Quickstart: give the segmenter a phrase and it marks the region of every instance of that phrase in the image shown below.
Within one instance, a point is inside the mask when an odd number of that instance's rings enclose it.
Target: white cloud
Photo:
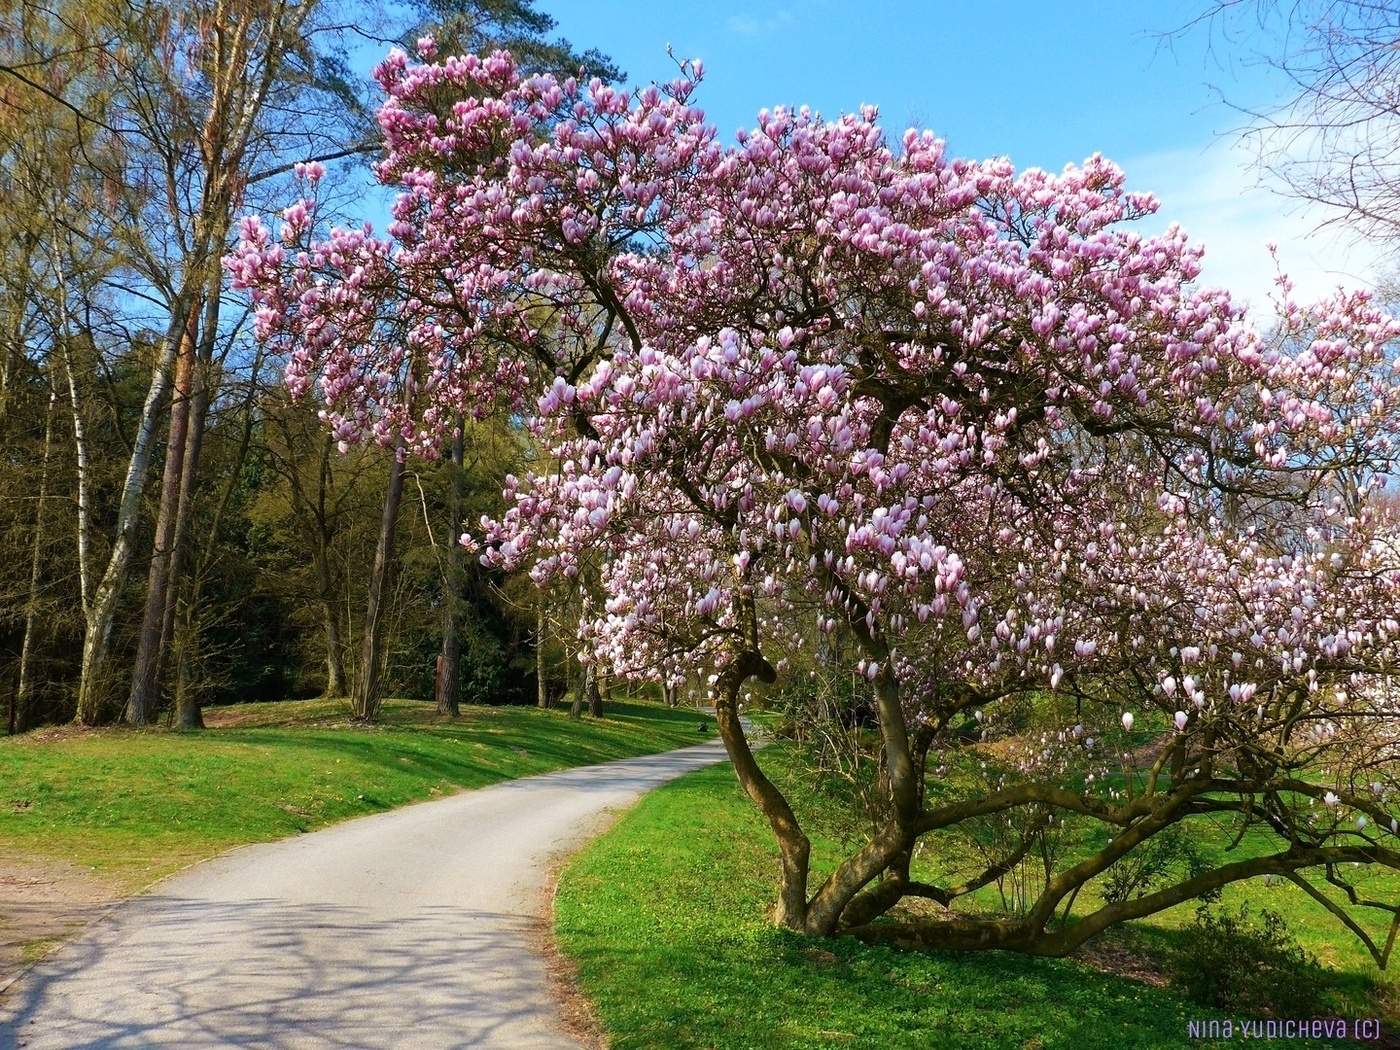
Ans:
[[[745,14],[733,15],[726,19],[727,28],[734,34],[747,37],[758,37],[770,35],[792,23],[793,15],[786,7],[765,15]]]
[[[1295,281],[1295,297],[1305,302],[1333,291],[1339,284],[1350,288],[1374,286],[1384,262],[1384,251],[1347,229],[1335,226],[1320,227],[1328,213],[1284,197],[1264,185],[1242,146],[1220,139],[1205,148],[1172,150],[1120,162],[1127,173],[1129,189],[1152,191],[1162,203],[1158,214],[1144,225],[1154,233],[1177,221],[1194,241],[1206,245],[1201,283],[1226,287],[1255,312],[1267,314],[1277,268],[1266,247],[1270,241],[1278,245],[1278,265]]]

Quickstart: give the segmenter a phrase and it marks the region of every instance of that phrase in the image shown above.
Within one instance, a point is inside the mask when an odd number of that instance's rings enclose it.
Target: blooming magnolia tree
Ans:
[[[294,387],[319,377],[329,419],[344,441],[371,436],[431,453],[451,412],[516,399],[541,380],[533,426],[552,468],[506,484],[507,512],[483,526],[487,564],[589,583],[580,644],[617,674],[667,682],[707,673],[723,738],[742,786],[768,819],[782,851],[777,920],[798,930],[906,937],[944,946],[1063,954],[1103,929],[1258,875],[1282,875],[1313,895],[1385,962],[1400,909],[1368,892],[1355,873],[1400,867],[1396,705],[1390,688],[1399,642],[1400,538],[1379,495],[1394,457],[1400,392],[1386,352],[1400,328],[1358,293],[1303,308],[1282,281],[1278,322],[1262,330],[1223,292],[1195,287],[1201,253],[1177,230],[1146,238],[1130,224],[1156,207],[1100,157],[1058,175],[948,157],[939,139],[910,131],[892,146],[869,109],[828,124],[805,110],[761,113],[758,127],[724,148],[689,100],[701,71],[685,62],[675,83],[636,92],[519,74],[507,54],[414,63],[397,53],[381,66],[384,181],[402,187],[388,241],[345,230],[314,239],[310,201],[288,209],[281,244],[251,219],[230,270],[259,299],[259,333],[288,347]],[[880,802],[868,841],[818,881],[795,809],[753,755],[737,710],[749,684],[789,678],[816,653],[847,652],[874,700]],[[1064,920],[1078,892],[1166,830],[1211,825],[1272,846]],[[1050,695],[1061,721],[1002,741],[994,774],[978,790],[950,789],[939,776],[953,756],[988,753],[964,725],[1029,696]],[[1051,866],[1024,908],[998,916],[959,903],[1018,864],[1065,819],[1107,830]],[[920,879],[915,858],[922,839],[1002,817],[1018,830],[1001,851],[944,883]],[[416,398],[385,394],[410,356]]]

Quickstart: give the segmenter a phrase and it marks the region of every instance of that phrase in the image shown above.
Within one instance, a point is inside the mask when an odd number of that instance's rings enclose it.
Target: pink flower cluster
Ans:
[[[591,652],[621,673],[676,679],[755,650],[776,662],[808,652],[821,632],[855,638],[863,675],[896,686],[909,719],[940,718],[981,701],[1035,688],[1076,692],[1102,708],[1099,724],[1051,733],[1029,760],[1053,765],[1152,706],[1180,731],[1217,740],[1332,731],[1356,713],[1394,725],[1385,687],[1400,645],[1397,532],[1381,492],[1397,451],[1400,392],[1390,354],[1400,326],[1357,292],[1303,307],[1284,284],[1276,326],[1252,325],[1225,291],[1197,286],[1202,252],[1177,227],[1150,238],[1133,225],[1157,206],[1101,156],[1057,174],[950,157],[937,137],[911,131],[891,144],[871,108],[827,122],[807,110],[773,109],[726,148],[690,101],[700,67],[685,63],[676,82],[635,91],[521,73],[506,53],[440,59],[420,42],[421,64],[396,51],[381,65],[382,180],[401,188],[388,241],[342,229],[315,240],[312,202],[288,209],[281,243],[250,219],[228,269],[257,301],[259,335],[285,348],[294,390],[317,380],[336,434],[433,448],[452,413],[535,398],[534,432],[549,452],[550,470],[506,484],[507,512],[483,523],[486,563],[597,586],[580,631]]]

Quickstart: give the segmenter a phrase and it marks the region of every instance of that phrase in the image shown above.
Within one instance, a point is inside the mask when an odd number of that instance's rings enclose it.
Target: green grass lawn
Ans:
[[[0,741],[0,849],[58,857],[86,865],[129,890],[233,846],[283,837],[355,816],[521,776],[670,749],[704,740],[696,713],[649,703],[610,702],[602,720],[571,720],[564,711],[518,707],[466,707],[458,720],[440,718],[429,704],[398,700],[386,703],[382,725],[368,728],[350,724],[342,701],[294,701],[213,709],[210,730],[193,734],[160,729],[53,730]]]
[[[772,897],[777,853],[766,824],[739,790],[727,765],[688,775],[648,796],[610,831],[579,854],[562,875],[556,902],[556,931],[560,947],[577,964],[580,987],[593,1002],[615,1048],[777,1048],[870,1047],[962,1050],[967,1047],[1090,1050],[1187,1047],[1187,1028],[1188,1018],[1223,1017],[1222,1012],[1190,1002],[1172,989],[1093,969],[1079,960],[1029,959],[1009,953],[919,953],[866,945],[848,937],[819,942],[781,931],[764,921]],[[1344,933],[1296,887],[1255,885],[1234,891],[1285,914],[1302,942],[1336,968],[1324,995],[1346,1018],[1381,1014],[1368,957],[1345,946]],[[1193,911],[1185,905],[1133,929],[1122,942],[1141,950],[1162,949]],[[828,870],[843,853],[833,837],[813,834],[813,869]],[[764,761],[782,780],[784,765],[778,746],[766,750]],[[1259,1045],[1316,1045],[1277,1041]]]

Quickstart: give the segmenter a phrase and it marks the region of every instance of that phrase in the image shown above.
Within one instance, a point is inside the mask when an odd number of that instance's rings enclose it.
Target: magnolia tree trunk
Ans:
[[[388,483],[367,600],[359,673],[351,698],[352,714],[357,721],[370,722],[377,720],[382,704],[385,620],[384,602],[392,573],[394,547],[404,478],[401,450],[396,446],[391,453]]]
[[[312,556],[317,579],[319,603],[322,613],[326,647],[327,682],[325,692],[326,697],[339,697],[347,695],[348,678],[345,670],[345,651],[336,584],[331,568],[331,555],[333,531],[325,509],[330,471],[330,461],[333,439],[326,434],[322,445],[315,503],[309,505],[314,525],[314,542],[312,546]],[[294,486],[293,494],[300,490]]]
[[[438,713],[457,717],[460,707],[460,653],[459,620],[463,586],[462,550],[459,541],[461,533],[461,509],[464,486],[463,458],[464,454],[464,420],[459,416],[453,438],[449,467],[451,474],[447,513],[447,529],[443,567],[443,590],[441,628],[442,637],[435,682],[435,698]]]
[[[787,801],[761,770],[747,741],[738,711],[738,694],[745,680],[754,675],[771,682],[776,678],[773,668],[759,658],[744,654],[726,669],[716,684],[716,722],[737,777],[745,792],[768,820],[778,842],[780,851],[780,872],[779,895],[774,918],[779,925],[796,930],[805,930],[807,906],[806,890],[811,845]]]
[[[1187,773],[1180,738],[1166,740],[1157,765],[1161,769],[1176,754],[1172,781],[1161,785],[1154,776],[1140,791],[1118,801],[1095,800],[1055,783],[1014,782],[926,809],[920,788],[928,749],[935,735],[930,723],[908,734],[900,705],[899,685],[885,667],[873,681],[880,722],[882,793],[888,800],[865,844],[847,856],[813,892],[808,891],[810,844],[782,791],[762,772],[748,743],[738,708],[739,691],[748,678],[775,681],[774,669],[756,652],[739,653],[717,680],[716,719],[739,783],[769,824],[779,846],[780,868],[775,919],[781,925],[811,935],[848,934],[871,940],[952,950],[1000,949],[1041,956],[1064,956],[1107,928],[1205,896],[1231,883],[1264,875],[1285,877],[1316,897],[1315,888],[1299,873],[1309,868],[1332,869],[1350,862],[1377,864],[1400,871],[1400,852],[1378,845],[1319,845],[1299,841],[1277,853],[1236,860],[1205,871],[1188,870],[1180,880],[1123,901],[1105,903],[1070,922],[1065,917],[1082,888],[1160,832],[1191,818],[1217,819],[1220,812],[1246,813],[1256,804],[1243,788],[1258,788],[1207,767]],[[985,827],[984,818],[1011,819],[1027,812],[1040,815],[1002,855],[985,861],[985,869],[953,886],[914,881],[909,870],[914,847],[922,836]],[[1045,814],[1057,811],[1099,823],[1107,844],[1058,864],[1037,854],[1044,842]],[[1016,870],[1023,862],[1034,863],[1040,885],[1029,894],[1026,906],[1008,914],[988,914],[982,909],[954,912],[954,903]],[[1377,943],[1333,901],[1328,910],[1360,939],[1380,968],[1385,967],[1394,939]],[[899,902],[912,896],[940,906],[926,917],[875,923]],[[1287,779],[1288,791],[1326,802],[1325,786],[1300,779]],[[1341,799],[1379,821],[1385,811],[1372,800],[1348,793]],[[973,692],[955,702],[955,713],[977,709],[983,697]],[[1400,908],[1380,902],[1367,904],[1399,916]],[[1243,792],[1236,800],[1221,796],[1221,790]],[[884,659],[889,655],[872,644],[870,650]]]

